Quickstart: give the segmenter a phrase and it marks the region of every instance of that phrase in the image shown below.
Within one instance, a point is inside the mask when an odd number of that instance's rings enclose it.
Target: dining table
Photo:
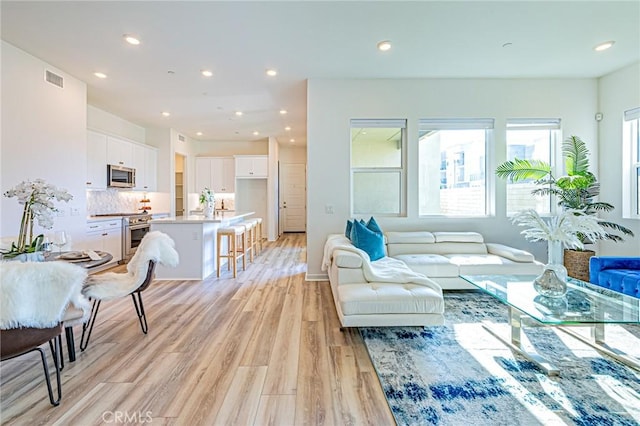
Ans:
[[[107,252],[95,250],[92,254],[94,253],[101,258],[99,259],[91,259],[90,255],[90,251],[64,251],[47,253],[44,257],[44,261],[62,261],[72,263],[82,267],[88,270],[89,274],[98,267],[106,264],[112,260],[113,256]],[[72,325],[65,328],[65,336],[67,343],[67,348],[69,356],[69,361],[72,362],[76,360],[75,343]]]

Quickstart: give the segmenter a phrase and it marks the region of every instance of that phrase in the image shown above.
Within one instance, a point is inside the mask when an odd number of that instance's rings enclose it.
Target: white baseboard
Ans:
[[[328,281],[329,279],[328,274],[311,274],[307,273],[305,277],[305,280],[308,281]]]

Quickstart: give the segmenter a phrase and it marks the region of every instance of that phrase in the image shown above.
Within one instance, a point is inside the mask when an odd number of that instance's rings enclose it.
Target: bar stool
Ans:
[[[262,218],[258,217],[257,218],[253,218],[250,220],[257,222],[256,229],[256,249],[259,245],[259,250],[256,252],[261,252],[263,248],[262,233]]]
[[[261,238],[260,229],[260,222],[256,219],[251,218],[246,221],[247,222],[253,223],[252,238],[249,243],[252,246],[253,252],[257,257],[258,253],[258,245]]]
[[[228,226],[230,227],[220,228],[217,231],[217,277],[220,277],[221,263],[221,258],[224,258],[228,259],[228,271],[230,267],[229,263],[233,260],[233,277],[237,278],[237,261],[242,257],[242,262],[243,270],[246,270],[246,249],[247,245],[246,232],[246,228],[243,226]],[[222,253],[222,244],[223,236],[227,238],[228,247],[226,255]]]
[[[256,247],[256,223],[250,220],[249,220],[238,223],[240,224],[237,225],[245,227],[246,237],[247,243],[245,249],[245,256],[248,252],[250,262],[254,262],[254,256],[256,253],[255,249]]]

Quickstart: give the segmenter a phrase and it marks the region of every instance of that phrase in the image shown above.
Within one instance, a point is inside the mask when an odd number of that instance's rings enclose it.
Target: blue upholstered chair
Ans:
[[[590,258],[590,282],[605,288],[638,298],[640,298],[640,257],[633,257],[595,256]]]

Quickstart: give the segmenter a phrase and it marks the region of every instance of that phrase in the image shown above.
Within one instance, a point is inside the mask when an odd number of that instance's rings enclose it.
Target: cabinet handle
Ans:
[[[102,236],[108,236],[108,233],[103,233]]]
[[[121,161],[120,162],[119,160],[119,164],[122,165],[125,163]]]
[[[92,229],[98,228],[98,226],[96,225],[92,225],[88,227]]]
[[[91,182],[86,182],[86,185],[90,185],[93,183]]]

